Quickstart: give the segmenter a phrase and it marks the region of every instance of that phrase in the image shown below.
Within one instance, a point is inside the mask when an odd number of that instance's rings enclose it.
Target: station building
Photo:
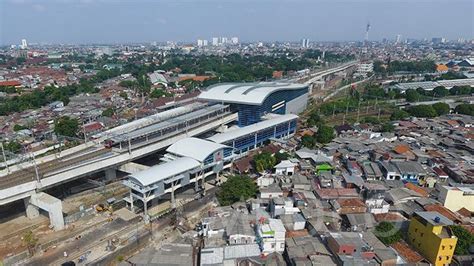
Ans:
[[[276,82],[260,82],[258,83],[222,83],[210,86],[200,94],[199,99],[211,102],[227,104],[231,106],[231,111],[238,112],[238,122],[239,126],[247,126],[261,121],[263,116],[270,113],[279,114],[297,114],[305,110],[308,101],[309,89],[308,85],[302,84],[296,84]]]
[[[130,196],[125,198],[133,211],[135,202],[140,200],[140,205],[143,204],[145,219],[148,220],[148,215],[147,210],[152,200],[157,199],[168,193],[171,193],[171,203],[174,204],[174,193],[177,189],[194,183],[196,191],[199,189],[199,182],[203,182],[205,177],[213,174],[217,174],[225,168],[229,168],[235,155],[232,148],[227,146],[206,140],[195,138],[185,138],[172,145],[166,150],[169,153],[165,155],[165,162],[157,165],[145,170],[129,175],[123,184],[130,188]]]

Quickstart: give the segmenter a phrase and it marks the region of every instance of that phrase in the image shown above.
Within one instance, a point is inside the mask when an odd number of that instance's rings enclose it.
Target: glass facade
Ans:
[[[301,96],[308,92],[308,88],[305,88],[297,90],[288,90],[278,91],[273,93],[267,97],[261,105],[232,104],[232,110],[238,112],[238,120],[239,126],[244,126],[256,123],[261,121],[261,117],[268,113],[285,114],[287,101],[288,102]]]
[[[222,144],[229,146],[234,147],[237,153],[245,152],[256,147],[263,145],[267,141],[272,138],[282,138],[295,133],[296,131],[297,120],[295,119],[288,122],[286,122],[249,134],[224,143]]]

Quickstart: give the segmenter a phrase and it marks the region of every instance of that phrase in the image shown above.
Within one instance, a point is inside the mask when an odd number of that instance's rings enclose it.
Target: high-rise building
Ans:
[[[396,41],[397,45],[399,43],[401,43],[401,36],[399,33],[396,37]]]
[[[27,40],[26,39],[22,39],[21,42],[20,48],[23,49],[27,49],[28,45],[27,44]]]
[[[309,48],[309,39],[302,39],[302,42],[301,47],[304,48]]]
[[[232,37],[231,39],[231,43],[235,45],[239,43],[239,41],[238,37]]]
[[[197,45],[198,47],[202,47],[204,45],[203,42],[204,44],[203,40],[199,39],[197,41]]]
[[[221,43],[223,44],[227,44],[228,42],[228,38],[226,37],[221,37]]]
[[[219,44],[219,38],[217,37],[213,37],[212,40],[212,45],[214,46],[218,46]]]
[[[446,39],[442,37],[436,37],[432,38],[432,43],[435,44],[445,43],[446,41]]]
[[[208,40],[203,40],[203,46],[207,46],[208,44]]]

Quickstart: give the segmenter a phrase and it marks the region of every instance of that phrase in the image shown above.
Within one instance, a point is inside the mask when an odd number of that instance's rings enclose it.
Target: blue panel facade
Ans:
[[[277,138],[281,138],[295,133],[296,131],[297,119],[289,121],[291,122],[286,122],[267,128],[251,134],[246,135],[224,143],[222,144],[229,146],[233,146],[237,153],[244,152],[253,148],[261,145],[265,142],[274,137]]]
[[[308,92],[308,88],[304,88],[297,90],[284,90],[275,92],[268,96],[261,105],[257,106],[256,105],[236,104],[231,104],[233,110],[238,111],[238,120],[239,126],[245,126],[256,123],[261,121],[261,117],[268,113],[285,114],[286,107],[286,103],[301,96]]]

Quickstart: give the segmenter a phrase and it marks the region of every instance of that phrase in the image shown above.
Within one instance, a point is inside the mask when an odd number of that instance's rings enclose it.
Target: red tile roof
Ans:
[[[397,251],[401,256],[405,258],[405,260],[409,263],[417,263],[423,260],[424,258],[412,248],[408,246],[409,245],[404,242],[400,241],[391,245],[391,247]]]
[[[417,185],[416,185],[412,183],[406,183],[405,186],[407,188],[418,193],[419,194],[424,197],[428,197],[429,195],[429,193],[425,190]]]
[[[0,81],[0,87],[8,87],[13,86],[13,87],[17,86],[21,86],[21,83],[19,81],[15,80],[11,80],[9,81]]]
[[[432,211],[437,212],[454,222],[460,223],[461,221],[460,217],[455,213],[441,205],[437,204],[428,204],[430,205],[425,205],[424,208],[427,211]]]

